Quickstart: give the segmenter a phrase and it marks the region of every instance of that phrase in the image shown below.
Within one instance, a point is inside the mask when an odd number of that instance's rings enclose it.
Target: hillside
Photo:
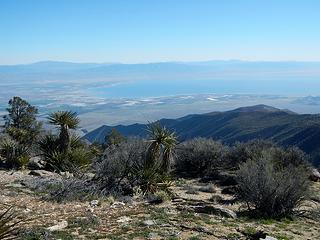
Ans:
[[[288,146],[296,146],[313,156],[314,161],[318,166],[320,162],[317,156],[320,149],[320,116],[311,114],[297,114],[286,110],[282,110],[264,105],[258,105],[256,106],[246,107],[224,112],[215,112],[204,114],[195,114],[176,119],[161,119],[159,123],[177,132],[180,141],[196,137],[204,137],[216,139],[228,144],[232,144],[238,141],[247,141],[258,138],[271,140],[281,145]],[[134,124],[126,126],[120,125],[114,127],[121,133],[126,136],[139,136],[143,137],[147,134],[146,130],[147,126],[144,124]],[[90,142],[103,142],[105,137],[111,130],[113,126],[103,126],[83,136]]]

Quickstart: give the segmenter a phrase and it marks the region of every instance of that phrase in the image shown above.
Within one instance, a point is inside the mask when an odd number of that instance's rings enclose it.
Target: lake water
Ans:
[[[203,94],[207,93],[228,94],[268,94],[291,95],[320,95],[320,79],[311,79],[297,79],[249,80],[190,80],[186,81],[182,80],[164,81],[147,81],[145,80],[141,81],[120,83],[109,86],[101,86],[88,89],[89,93],[98,97],[111,98],[132,98],[151,97],[168,96],[186,94]]]

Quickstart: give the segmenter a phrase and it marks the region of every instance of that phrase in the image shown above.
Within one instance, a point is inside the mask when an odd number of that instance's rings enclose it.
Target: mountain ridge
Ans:
[[[245,107],[223,112],[215,112],[203,114],[192,114],[176,119],[160,119],[159,123],[164,126],[175,131],[179,137],[179,140],[182,141],[196,137],[201,137],[212,138],[223,142],[223,143],[231,145],[237,142],[244,142],[258,138],[261,139],[271,140],[283,146],[295,146],[300,148],[312,156],[316,164],[320,164],[318,157],[320,150],[320,114],[298,114],[287,110],[283,110],[265,105],[256,105],[254,106]],[[134,124],[128,125],[109,126],[104,125],[85,135],[83,138],[91,142],[96,141],[102,143],[106,135],[114,128],[126,136],[134,136],[145,137],[147,134],[147,124]]]

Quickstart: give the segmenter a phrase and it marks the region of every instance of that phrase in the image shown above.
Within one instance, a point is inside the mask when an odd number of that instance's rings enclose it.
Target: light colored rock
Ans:
[[[61,172],[60,175],[67,178],[73,177],[73,174],[67,171],[65,172]]]
[[[27,213],[31,212],[31,209],[27,208],[22,212]]]
[[[126,206],[125,205],[125,203],[121,202],[115,202],[109,207],[114,208],[118,208]]]
[[[203,206],[198,206],[184,207],[186,206],[180,207],[180,210],[184,209],[185,210],[189,211],[193,211],[197,213],[203,213],[216,215],[220,215],[221,217],[232,218],[234,219],[237,218],[237,214],[233,211],[229,209],[225,208],[221,206],[205,205]]]
[[[41,158],[39,157],[32,157],[29,162],[28,165],[28,169],[33,170],[40,170],[44,168],[44,166],[41,161]]]
[[[6,187],[19,188],[25,188],[25,186],[20,183],[10,183],[6,185]]]
[[[30,171],[29,175],[41,177],[50,177],[57,176],[57,174],[55,173],[44,170],[33,170],[31,171]]]
[[[316,169],[314,168],[311,173],[309,178],[311,179],[309,180],[316,181],[314,182],[320,181],[320,172]]]
[[[262,239],[261,237],[260,240],[276,240],[278,239],[270,236],[265,236],[267,237]]]
[[[56,231],[60,231],[68,227],[68,222],[66,221],[62,221],[57,224],[53,226],[47,228],[47,230],[51,231],[52,232]]]
[[[130,217],[124,216],[119,218],[118,218],[117,222],[120,223],[126,223],[131,221],[132,219]]]
[[[90,203],[91,208],[92,207],[95,207],[99,205],[99,200],[92,200]]]
[[[144,222],[143,220],[143,225],[148,226],[152,226],[156,224],[154,220],[145,220]]]

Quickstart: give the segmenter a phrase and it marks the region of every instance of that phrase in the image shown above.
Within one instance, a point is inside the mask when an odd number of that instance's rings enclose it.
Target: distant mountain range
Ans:
[[[110,63],[75,63],[69,62],[47,61],[39,62],[31,64],[9,65],[0,65],[0,79],[2,82],[9,81],[40,81],[47,80],[64,82],[69,81],[89,80],[93,81],[100,80],[120,81],[127,80],[143,80],[158,79],[162,80],[166,79],[170,80],[177,79],[197,79],[201,78],[220,79],[248,77],[253,78],[261,77],[268,78],[277,77],[275,78],[296,77],[307,77],[320,76],[320,62],[306,62],[284,61],[278,62],[274,61],[246,61],[234,60],[224,61],[214,60],[216,61],[194,62],[166,62],[154,63],[132,64]]]
[[[160,124],[175,131],[181,141],[197,137],[203,137],[216,139],[228,144],[232,144],[238,141],[248,141],[254,139],[268,139],[284,146],[297,146],[313,157],[315,164],[320,165],[320,160],[316,157],[320,156],[320,115],[312,114],[299,114],[286,110],[282,110],[272,107],[264,105],[255,105],[257,106],[244,107],[229,111],[223,112],[215,112],[204,114],[195,114],[176,119],[163,119],[159,120]],[[114,126],[103,126],[91,132],[83,137],[90,142],[103,142],[106,135],[114,128],[126,136],[136,136],[145,137],[147,134],[147,124],[134,124],[126,126],[122,125]]]

